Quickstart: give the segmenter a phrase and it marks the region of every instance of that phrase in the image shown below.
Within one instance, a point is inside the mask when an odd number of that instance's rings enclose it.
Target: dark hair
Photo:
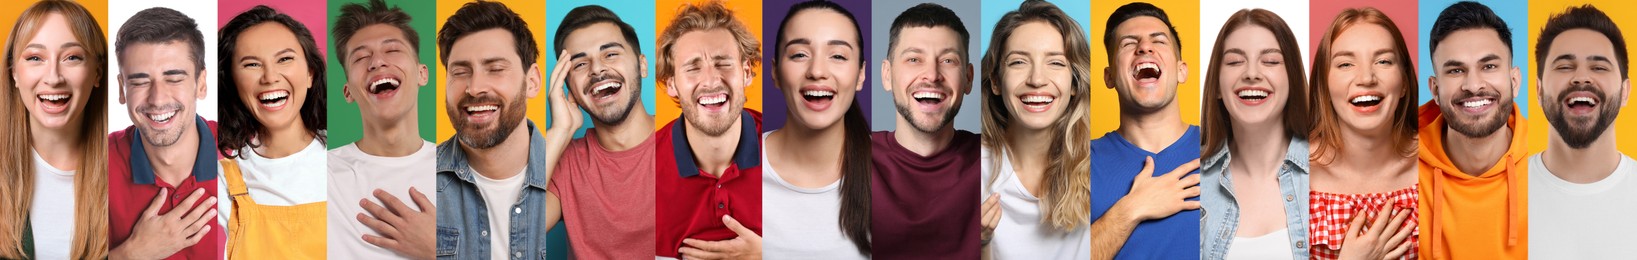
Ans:
[[[1495,30],[1501,41],[1508,49],[1507,56],[1511,55],[1513,48],[1511,29],[1507,26],[1505,22],[1488,7],[1482,4],[1470,1],[1463,1],[1454,4],[1443,10],[1434,23],[1431,32],[1429,53],[1435,52],[1443,39],[1453,32],[1469,29],[1491,29]]]
[[[895,18],[890,28],[888,58],[892,55],[891,50],[895,47],[902,28],[909,27],[946,27],[954,31],[961,39],[961,55],[963,59],[968,55],[971,38],[959,16],[953,11],[941,5],[930,3],[922,3],[904,11]]]
[[[1544,28],[1540,31],[1535,49],[1535,57],[1537,77],[1540,77],[1545,69],[1544,63],[1547,58],[1548,52],[1556,37],[1563,32],[1574,29],[1585,29],[1595,31],[1602,34],[1612,43],[1621,74],[1623,79],[1629,79],[1628,56],[1623,36],[1617,25],[1606,14],[1590,4],[1568,8],[1562,13],[1556,14],[1547,20]]]
[[[303,24],[291,17],[264,5],[258,5],[234,17],[219,30],[220,37],[217,64],[232,64],[237,51],[236,41],[241,37],[243,32],[253,26],[268,23],[275,23],[291,31],[302,49],[308,73],[313,77],[312,86],[305,91],[306,98],[301,105],[299,114],[308,134],[312,135],[322,144],[326,138],[322,131],[327,128],[325,96],[325,62],[310,31]],[[267,128],[254,115],[239,96],[240,91],[234,78],[235,69],[222,68],[218,70],[221,108],[218,125],[219,131],[216,147],[228,158],[242,158],[242,154],[237,153],[238,149],[246,147],[259,147],[260,145],[250,141]]]
[[[527,26],[527,22],[502,3],[480,0],[465,4],[446,20],[443,28],[439,31],[437,39],[440,53],[440,59],[444,66],[448,64],[448,54],[453,45],[459,38],[474,32],[490,29],[502,29],[511,33],[523,68],[533,66],[538,55],[538,48],[531,31]]]
[[[1216,85],[1221,77],[1221,68],[1226,40],[1231,34],[1244,27],[1252,26],[1265,28],[1272,33],[1280,49],[1280,53],[1285,59],[1284,64],[1288,87],[1288,94],[1282,117],[1286,135],[1306,140],[1312,128],[1312,115],[1308,106],[1308,89],[1307,80],[1302,61],[1303,56],[1293,32],[1281,17],[1271,11],[1259,9],[1243,9],[1231,15],[1223,25],[1210,54],[1211,60],[1217,64],[1208,64],[1207,74],[1203,81],[1204,89],[1202,125],[1202,151],[1208,156],[1228,147],[1224,144],[1233,140],[1232,121],[1222,99],[1224,95]]]
[[[843,179],[840,189],[841,204],[839,224],[843,232],[860,252],[867,256],[872,252],[870,237],[871,213],[871,184],[870,180],[872,166],[871,155],[870,129],[856,98],[843,116],[844,137],[841,163]],[[824,10],[839,13],[851,21],[855,34],[855,44],[862,46],[862,33],[854,15],[843,7],[829,0],[813,0],[795,4],[784,17],[776,34],[773,59],[778,60],[784,54],[785,29],[790,26],[791,19],[801,12],[811,10]],[[858,64],[865,65],[865,58],[858,58]],[[773,62],[771,66],[778,67],[780,62]],[[862,54],[862,49],[855,48],[854,51]]]
[[[1116,49],[1114,32],[1120,24],[1128,20],[1144,16],[1157,18],[1168,28],[1177,54],[1181,54],[1183,42],[1175,27],[1172,24],[1164,10],[1151,4],[1144,2],[1134,2],[1122,6],[1116,9],[1110,16],[1107,21],[1103,35],[1103,42],[1105,46],[1105,51],[1112,52]],[[1116,57],[1113,55],[1108,55],[1108,59],[1112,60]]]
[[[1005,91],[1003,64],[1008,49],[1007,40],[1013,37],[1029,37],[1014,34],[1016,29],[1027,23],[1039,22],[1052,26],[1057,36],[1062,38],[1063,50],[1072,74],[1071,88],[1063,114],[1053,120],[1048,136],[1040,137],[1049,139],[1051,145],[1046,148],[1048,159],[1042,182],[1042,222],[1058,230],[1071,232],[1087,222],[1090,215],[1090,163],[1089,144],[1092,139],[1089,126],[1090,115],[1088,103],[1091,83],[1090,54],[1089,40],[1077,22],[1055,5],[1041,0],[1025,0],[1016,10],[1005,13],[995,25],[987,50],[981,61],[982,72],[983,104],[982,136],[982,143],[995,154],[1009,154],[1013,149],[1008,145],[1021,140],[1011,139],[1008,126],[1017,123],[1006,107],[1006,95],[997,93]],[[1003,156],[995,156],[988,170],[997,171]],[[997,175],[992,175],[985,183],[993,183]]]
[[[559,53],[563,51],[564,42],[572,32],[599,23],[611,23],[619,28],[625,41],[629,44],[634,51],[641,51],[641,42],[638,38],[634,28],[619,18],[619,16],[603,6],[597,5],[589,5],[573,8],[558,25],[551,54]]]
[[[337,17],[332,32],[336,46],[341,50],[331,50],[339,59],[339,63],[344,69],[347,65],[347,45],[355,33],[365,27],[378,24],[391,25],[400,31],[410,47],[415,53],[419,55],[419,36],[417,31],[409,25],[413,18],[396,6],[389,8],[383,0],[370,0],[367,6],[356,3],[343,4],[340,8],[341,14]]]
[[[128,19],[126,23],[122,25],[116,37],[115,52],[122,64],[125,60],[123,54],[125,49],[133,44],[142,43],[151,43],[156,44],[178,41],[189,44],[191,59],[196,67],[195,74],[199,73],[205,68],[204,61],[204,45],[202,33],[199,29],[195,20],[178,11],[162,7],[155,7],[140,11]]]
[[[1404,95],[1394,108],[1391,124],[1391,144],[1402,157],[1411,158],[1416,156],[1418,126],[1416,101],[1419,87],[1415,69],[1410,63],[1411,57],[1405,39],[1394,22],[1386,14],[1375,8],[1367,7],[1345,9],[1336,16],[1316,48],[1314,55],[1309,86],[1315,93],[1309,96],[1308,102],[1314,113],[1314,125],[1309,137],[1313,146],[1310,156],[1311,163],[1326,165],[1334,161],[1343,149],[1344,144],[1340,132],[1341,123],[1334,106],[1329,97],[1328,80],[1331,47],[1335,40],[1346,30],[1359,25],[1374,25],[1383,27],[1391,37],[1392,45],[1395,58],[1403,79]]]

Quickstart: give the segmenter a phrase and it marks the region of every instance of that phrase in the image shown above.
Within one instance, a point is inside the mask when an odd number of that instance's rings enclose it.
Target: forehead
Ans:
[[[1511,53],[1506,50],[1505,43],[1501,40],[1497,31],[1491,28],[1470,28],[1454,31],[1447,35],[1433,52],[1434,58],[1457,58],[1454,56],[1485,56],[1492,54],[1498,55],[1504,58],[1509,58]]]
[[[1241,48],[1264,47],[1278,48],[1274,34],[1268,29],[1261,26],[1249,24],[1236,26],[1235,30],[1228,34],[1224,45],[1230,48]]]
[[[1393,43],[1391,43],[1392,36],[1386,28],[1380,25],[1372,23],[1362,23],[1344,27],[1332,42],[1332,52],[1345,51],[1356,51],[1360,49],[1365,49],[1371,51],[1388,48],[1392,48]],[[1365,53],[1362,55],[1369,55],[1369,53]]]
[[[624,37],[623,32],[618,26],[611,22],[598,22],[575,30],[569,33],[565,39],[563,49],[574,51],[591,51],[599,48],[603,45],[609,43],[621,43],[629,48],[631,44]]]
[[[680,61],[698,56],[705,55],[723,54],[732,57],[738,57],[738,47],[735,38],[731,33],[724,29],[712,29],[708,30],[698,30],[685,33],[678,37],[672,48],[674,54]]]
[[[1601,33],[1588,29],[1572,29],[1563,32],[1554,38],[1548,52],[1546,60],[1551,61],[1553,57],[1561,55],[1570,54],[1575,55],[1579,58],[1583,59],[1586,57],[1599,55],[1612,59],[1614,55],[1614,49],[1612,41]]]
[[[452,45],[448,54],[450,62],[497,57],[504,58],[508,60],[520,60],[511,32],[498,28],[493,28],[475,32],[459,37]]]
[[[921,26],[909,26],[901,28],[900,33],[894,41],[898,41],[897,46],[893,53],[898,53],[905,49],[915,48],[922,49],[923,51],[936,52],[945,49],[954,49],[958,51],[961,40],[954,30],[943,26],[935,26],[931,27]]]
[[[1165,33],[1166,37],[1175,38],[1175,36],[1170,34],[1170,26],[1156,17],[1150,16],[1140,16],[1128,19],[1122,22],[1115,28],[1114,33],[1115,37],[1123,37],[1130,36],[1145,37],[1157,33]]]
[[[43,34],[48,35],[59,36],[59,38],[53,38],[53,40],[58,40],[65,38],[70,41],[74,40],[70,30],[71,30],[66,17],[59,13],[52,12],[48,14],[40,23],[37,27],[33,35],[28,37],[30,42],[37,42],[45,39],[36,39],[44,37],[35,37]]]
[[[348,39],[347,46],[342,46],[349,48],[357,46],[361,44],[366,44],[371,45],[389,40],[396,40],[403,41],[407,45],[408,43],[404,32],[395,26],[383,23],[378,23],[363,27],[357,31]]]
[[[792,16],[784,27],[786,33],[784,41],[798,38],[821,39],[836,39],[851,42],[858,38],[858,32],[854,30],[854,23],[845,16],[832,10],[824,9],[807,9]]]
[[[1060,51],[1064,50],[1063,37],[1057,33],[1057,28],[1047,23],[1040,21],[1031,21],[1022,24],[1015,28],[1013,32],[1007,40],[1005,48],[1010,49],[1051,50]]]
[[[141,66],[153,66],[153,70],[174,69],[184,66],[192,67],[191,52],[189,44],[178,41],[171,41],[160,43],[133,43],[127,46],[120,60],[121,66],[130,69],[145,69]]]
[[[286,45],[296,45],[296,36],[291,30],[281,24],[273,22],[264,22],[247,28],[237,39],[237,44],[238,48],[252,49],[260,47],[277,46],[282,49]]]

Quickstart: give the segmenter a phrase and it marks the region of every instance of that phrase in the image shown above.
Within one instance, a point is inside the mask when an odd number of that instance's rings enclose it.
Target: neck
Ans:
[[[82,158],[82,153],[76,150],[82,145],[84,139],[77,130],[82,128],[82,122],[72,121],[60,129],[68,129],[63,131],[48,129],[38,123],[31,120],[30,132],[33,149],[47,163],[53,168],[71,171],[76,170]]]
[[[1188,126],[1181,121],[1180,112],[1174,103],[1153,113],[1139,114],[1121,112],[1120,126],[1116,131],[1130,142],[1142,149],[1153,153],[1157,153],[1175,142],[1186,133]]]
[[[1007,145],[1007,158],[1012,163],[1014,173],[1019,175],[1019,180],[1034,180],[1038,183],[1030,183],[1024,185],[1027,187],[1038,187],[1043,178],[1037,178],[1044,174],[1050,163],[1049,151],[1053,142],[1051,129],[1025,129],[1018,124],[1014,124],[1006,130]],[[1030,191],[1038,196],[1041,191]]]
[[[149,144],[146,140],[140,141],[147,154],[148,159],[159,180],[172,185],[179,184],[187,178],[192,176],[192,170],[198,156],[200,147],[199,125],[196,123],[184,128],[179,140],[171,145],[162,147]],[[191,118],[186,120],[196,120]]]
[[[261,146],[254,149],[254,152],[266,158],[283,158],[299,152],[307,147],[316,137],[307,131],[303,121],[298,119],[295,123],[279,128],[274,128],[270,127],[262,131],[256,138]]]
[[[652,115],[646,114],[646,110],[641,103],[637,103],[631,111],[639,114],[630,115],[622,122],[618,124],[609,124],[593,121],[593,130],[597,135],[598,144],[604,149],[610,151],[623,151],[631,149],[641,144],[652,136],[654,127],[654,120]]]
[[[1229,145],[1229,152],[1232,159],[1229,164],[1243,165],[1246,171],[1234,171],[1235,175],[1255,177],[1277,177],[1276,169],[1282,164],[1290,143],[1288,136],[1283,127],[1284,123],[1282,118],[1278,118],[1271,121],[1257,124],[1242,122],[1232,122],[1233,140]]]
[[[1511,126],[1506,126],[1499,129],[1487,136],[1477,137],[1466,136],[1446,126],[1444,130],[1443,146],[1446,154],[1458,169],[1471,176],[1478,176],[1483,174],[1495,165],[1510,148],[1513,136],[1512,135]]]
[[[527,166],[531,136],[526,123],[519,123],[501,143],[486,149],[473,148],[462,143],[460,147],[466,154],[466,158],[470,167],[485,177],[492,179],[507,179],[515,176],[524,170]]]
[[[845,138],[845,124],[844,120],[822,129],[814,129],[793,121],[787,121],[783,128],[770,134],[768,142],[777,142],[773,147],[778,147],[781,151],[765,151],[769,152],[778,152],[783,165],[792,166],[803,169],[826,169],[830,171],[812,171],[804,170],[787,172],[795,173],[799,172],[818,173],[840,177],[839,167],[842,160]],[[794,114],[787,118],[795,119]]]
[[[947,148],[952,141],[954,134],[953,126],[946,123],[944,127],[932,132],[923,132],[918,130],[900,114],[897,119],[896,128],[900,130],[892,132],[899,145],[921,156],[930,156]]]
[[[737,151],[738,143],[743,131],[743,120],[735,120],[727,131],[719,136],[710,136],[685,123],[683,125],[686,136],[698,168],[708,174],[720,177],[732,163],[732,159]]]
[[[366,154],[382,157],[403,157],[411,155],[422,148],[424,140],[419,137],[418,118],[413,114],[393,119],[372,119],[366,116],[363,122],[364,135],[355,144],[359,150]]]
[[[1621,155],[1617,148],[1613,129],[1604,131],[1601,136],[1587,147],[1582,149],[1573,149],[1565,142],[1556,130],[1552,129],[1549,133],[1550,137],[1548,147],[1542,154],[1542,160],[1549,172],[1561,179],[1575,183],[1590,183],[1602,180],[1612,174],[1619,164]]]
[[[1363,132],[1344,126],[1339,131],[1341,140],[1362,140],[1358,142],[1347,142],[1327,167],[1346,173],[1378,173],[1384,176],[1400,174],[1396,171],[1380,169],[1397,169],[1391,166],[1383,167],[1383,163],[1392,163],[1405,161],[1397,144],[1393,142],[1390,132],[1391,128],[1385,128],[1379,131],[1371,133]]]

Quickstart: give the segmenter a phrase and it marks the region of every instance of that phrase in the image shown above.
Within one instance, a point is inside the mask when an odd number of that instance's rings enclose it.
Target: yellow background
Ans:
[[[539,90],[547,89],[546,82],[549,75],[544,74],[547,64],[543,64],[545,55],[550,55],[544,44],[546,40],[544,25],[545,10],[544,1],[494,0],[506,5],[526,21],[540,52],[535,61],[536,66],[535,70],[541,77]],[[441,62],[443,53],[438,53],[439,60],[435,61],[436,65],[434,69],[436,74],[436,89],[437,93],[436,108],[437,140],[441,141],[446,140],[454,135],[455,131],[445,109],[447,81],[446,68]],[[546,101],[547,96],[544,91],[538,91],[535,97],[526,100],[527,107],[526,118],[535,122],[541,132],[546,125]],[[437,31],[442,29],[448,17],[452,16],[462,5],[472,1],[460,0],[439,0],[437,4],[436,11],[437,15],[436,24]],[[436,42],[422,44],[437,49]],[[435,32],[420,32],[422,33],[437,33]]]
[[[0,38],[4,38],[9,37],[10,31],[15,25],[16,21],[24,10],[33,5],[36,1],[6,1],[0,4],[0,29]],[[88,10],[101,26],[105,39],[109,36],[108,4],[107,1],[95,0],[88,1],[75,1]],[[113,46],[113,39],[110,38],[105,45],[111,50]],[[106,55],[112,55],[112,51],[108,51]]]
[[[1633,50],[1633,35],[1637,33],[1637,16],[1632,15],[1632,10],[1637,10],[1637,2],[1626,0],[1596,0],[1592,1],[1556,1],[1552,4],[1545,1],[1529,1],[1529,25],[1526,31],[1515,29],[1514,33],[1527,33],[1529,37],[1528,47],[1520,46],[1515,47],[1529,49],[1529,68],[1525,75],[1532,77],[1536,76],[1535,49],[1540,31],[1551,14],[1563,12],[1567,7],[1591,4],[1611,17],[1617,25],[1626,39],[1628,52]],[[1530,153],[1545,151],[1549,137],[1548,132],[1551,127],[1545,117],[1543,109],[1539,101],[1536,85],[1531,84],[1527,87],[1528,104],[1531,108],[1527,130],[1528,146]],[[1631,105],[1635,101],[1628,96],[1624,107],[1620,110],[1619,115],[1610,130],[1615,132],[1618,149],[1623,153],[1629,155],[1637,155],[1637,106]],[[1538,78],[1529,82],[1539,82]],[[1625,66],[1635,65],[1629,63]]]
[[[759,42],[762,38],[762,5],[760,0],[730,0],[723,3],[732,10],[735,16]],[[667,95],[667,86],[662,80],[656,82],[657,87],[655,93],[655,130],[662,128],[681,115],[681,109],[674,99]],[[656,38],[653,43],[657,50],[660,36],[684,3],[699,3],[704,1],[696,0],[659,0],[655,3],[656,9]],[[762,67],[758,67],[751,69],[756,75],[751,84],[745,87],[744,91],[746,100],[745,108],[756,111],[762,111]],[[659,58],[656,54],[650,61],[658,69]],[[771,54],[764,43],[763,48],[764,55]],[[659,75],[656,70],[652,75]]]
[[[1199,64],[1198,51],[1203,42],[1200,38],[1199,27],[1199,1],[1157,0],[1148,2],[1164,10],[1172,25],[1176,28],[1181,45],[1180,51],[1182,60],[1188,65],[1188,74],[1183,83],[1179,84],[1176,91],[1176,99],[1183,121],[1191,125],[1198,125],[1200,116],[1200,85],[1198,80],[1205,72],[1203,64]],[[1092,85],[1090,94],[1091,130],[1093,136],[1100,136],[1119,127],[1119,103],[1116,91],[1105,84],[1103,74],[1105,68],[1109,67],[1108,54],[1102,41],[1108,17],[1119,7],[1128,3],[1124,1],[1092,1],[1090,36],[1092,53],[1091,60],[1091,81]]]

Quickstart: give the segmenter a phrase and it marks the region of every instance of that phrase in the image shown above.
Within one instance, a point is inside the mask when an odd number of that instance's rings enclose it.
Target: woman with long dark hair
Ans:
[[[221,84],[221,115],[218,149],[228,157],[220,162],[222,168],[221,185],[232,198],[219,205],[229,233],[227,252],[228,258],[323,258],[325,254],[326,151],[325,147],[324,62],[311,33],[304,25],[287,15],[265,6],[257,6],[236,16],[220,29],[219,57]]]
[[[790,9],[777,34],[772,65],[775,84],[789,105],[786,122],[782,128],[764,134],[763,161],[763,254],[768,258],[867,259],[870,255],[870,159],[869,128],[855,97],[863,88],[867,75],[862,49],[867,48],[853,14],[836,3],[820,0],[798,3]]]
[[[1081,25],[1056,6],[1041,0],[1023,1],[1017,10],[1006,13],[997,23],[988,48],[982,60],[983,146],[982,191],[984,195],[981,211],[983,257],[997,259],[1091,259],[1089,223],[1090,199],[1089,115],[1090,67],[1090,47]]]
[[[0,122],[9,128],[0,132],[0,189],[0,259],[100,259],[108,256],[107,125],[107,42],[100,25],[86,8],[72,1],[46,0],[32,5],[19,16],[4,45],[4,60],[0,69]]]

